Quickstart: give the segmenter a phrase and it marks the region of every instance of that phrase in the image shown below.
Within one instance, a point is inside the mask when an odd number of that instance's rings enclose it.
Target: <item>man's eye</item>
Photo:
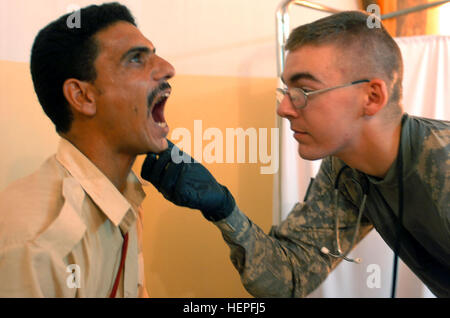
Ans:
[[[133,63],[141,63],[142,61],[141,54],[135,54],[135,55],[131,57],[130,62]]]
[[[300,88],[306,93],[312,92],[314,90],[307,88],[302,88],[304,87]]]

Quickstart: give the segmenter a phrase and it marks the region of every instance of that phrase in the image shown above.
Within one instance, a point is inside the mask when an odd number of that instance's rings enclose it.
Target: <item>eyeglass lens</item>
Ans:
[[[281,103],[285,95],[284,92],[286,92],[294,106],[298,108],[304,107],[304,106],[306,102],[305,96],[301,92],[296,90],[282,91],[277,90],[276,94],[277,102]]]

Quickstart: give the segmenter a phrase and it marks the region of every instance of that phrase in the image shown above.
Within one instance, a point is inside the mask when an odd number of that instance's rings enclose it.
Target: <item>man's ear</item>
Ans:
[[[72,78],[65,80],[63,87],[63,92],[65,97],[73,109],[78,112],[86,116],[90,117],[96,115],[96,108],[95,97],[94,92],[92,88],[92,84]]]
[[[389,98],[386,83],[383,79],[375,78],[368,83],[366,91],[367,95],[366,101],[364,107],[364,115],[368,116],[372,116],[379,112],[387,103]]]

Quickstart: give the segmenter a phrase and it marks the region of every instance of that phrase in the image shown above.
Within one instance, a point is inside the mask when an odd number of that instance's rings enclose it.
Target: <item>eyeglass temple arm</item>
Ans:
[[[370,82],[371,81],[367,79],[363,79],[361,80],[353,81],[353,82],[337,86],[321,89],[306,93],[307,92],[303,93],[307,96],[315,94],[324,92],[335,89],[350,86],[357,84],[366,82]]]
[[[350,83],[349,85],[352,85],[361,83],[366,82],[370,82],[370,80],[368,79],[361,79],[363,80],[358,80]]]

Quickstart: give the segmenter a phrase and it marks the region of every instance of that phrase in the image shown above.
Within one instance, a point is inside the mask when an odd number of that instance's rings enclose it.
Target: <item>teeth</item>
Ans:
[[[163,128],[167,127],[167,123],[165,122],[157,122],[156,124],[161,127]]]

